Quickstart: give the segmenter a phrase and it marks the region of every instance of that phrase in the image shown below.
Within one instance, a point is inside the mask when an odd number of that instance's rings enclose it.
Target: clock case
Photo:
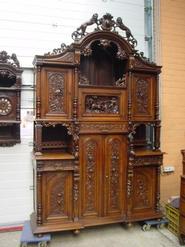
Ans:
[[[20,67],[16,54],[13,53],[10,57],[6,51],[1,51],[0,54],[0,146],[12,146],[16,144],[16,143],[20,143],[20,108],[21,86],[21,76],[23,71]]]

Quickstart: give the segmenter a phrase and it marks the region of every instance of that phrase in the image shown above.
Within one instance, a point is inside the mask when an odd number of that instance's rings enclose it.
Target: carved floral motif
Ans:
[[[148,110],[149,104],[149,89],[150,91],[149,82],[146,80],[142,79],[138,79],[136,82],[136,112],[142,114],[149,114],[149,108]]]
[[[95,203],[96,199],[95,194],[95,189],[96,183],[95,185],[96,177],[96,170],[95,172],[96,166],[95,158],[96,152],[96,143],[92,140],[88,142],[85,149],[86,157],[86,185],[84,185],[86,189],[86,210],[84,211],[94,211],[95,207]]]
[[[119,112],[119,97],[115,96],[103,96],[91,95],[87,95],[85,99],[85,109],[86,113],[103,113],[114,114],[118,114]]]
[[[49,176],[48,177],[48,183],[51,183],[53,179],[55,179],[55,183],[54,181],[55,186],[52,186],[50,193],[50,210],[49,214],[52,215],[60,214],[64,215],[66,214],[65,209],[65,187],[66,179],[68,175],[68,173],[66,172],[62,173],[56,175],[58,176],[52,174]]]
[[[140,174],[136,174],[138,175],[135,175],[135,196],[137,199],[137,207],[145,207],[149,206],[149,197],[148,192],[149,194],[148,187],[148,183],[147,179],[144,175]]]
[[[48,84],[49,90],[48,88],[49,98],[49,112],[59,113],[64,113],[65,111],[65,104],[64,99],[65,95],[65,87],[64,74],[60,72],[48,72]]]
[[[111,142],[111,156],[110,173],[110,205],[111,209],[115,209],[119,208],[120,200],[120,195],[119,180],[120,176],[119,172],[120,160],[120,142],[119,140],[115,140]]]

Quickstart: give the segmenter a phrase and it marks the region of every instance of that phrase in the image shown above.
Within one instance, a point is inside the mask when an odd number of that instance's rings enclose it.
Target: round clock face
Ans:
[[[11,112],[12,108],[12,106],[11,102],[8,98],[2,97],[0,97],[0,115],[7,115]]]

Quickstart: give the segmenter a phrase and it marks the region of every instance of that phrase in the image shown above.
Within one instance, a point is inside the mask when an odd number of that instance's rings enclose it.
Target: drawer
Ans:
[[[138,166],[149,166],[153,165],[158,166],[162,165],[162,159],[163,159],[162,155],[158,155],[160,156],[140,156],[140,157],[138,156],[134,158],[133,165],[137,167]]]
[[[80,124],[80,132],[81,134],[92,133],[101,133],[99,134],[108,133],[119,133],[128,132],[127,124],[125,123],[116,123],[108,122],[104,123],[96,122],[91,123],[89,122],[84,122]]]
[[[61,171],[70,170],[74,170],[74,161],[72,160],[43,160],[45,161],[41,160],[43,161],[37,161],[36,167],[37,171]]]

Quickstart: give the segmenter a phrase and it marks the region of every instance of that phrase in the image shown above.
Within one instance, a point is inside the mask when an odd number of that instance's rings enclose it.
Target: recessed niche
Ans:
[[[121,59],[118,56],[118,48],[116,44],[112,42],[110,42],[106,45],[105,45],[99,40],[94,42],[91,45],[91,55],[81,55],[80,76],[80,84],[92,85],[99,86],[123,86],[125,82],[125,75],[127,71],[128,61],[126,57]]]

